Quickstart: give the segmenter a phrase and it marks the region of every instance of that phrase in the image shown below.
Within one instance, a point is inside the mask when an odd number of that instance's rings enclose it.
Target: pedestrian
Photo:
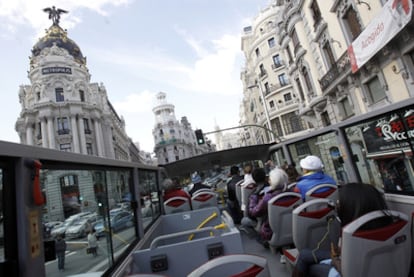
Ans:
[[[92,229],[89,233],[87,237],[88,245],[88,252],[94,256],[95,258],[97,255],[97,246],[98,248],[96,233],[94,228],[92,228]]]
[[[64,271],[65,259],[65,253],[67,246],[65,241],[61,235],[58,235],[56,240],[55,243],[55,251],[58,261],[58,267],[59,271]]]

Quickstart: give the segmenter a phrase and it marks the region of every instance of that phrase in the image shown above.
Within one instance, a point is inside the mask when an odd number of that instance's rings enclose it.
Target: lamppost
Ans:
[[[255,79],[255,84],[253,85],[248,86],[247,89],[252,89],[256,87],[259,89],[260,93],[260,98],[264,106],[265,115],[267,124],[269,129],[272,129],[271,124],[268,108],[265,99],[265,95],[263,90],[260,84],[261,83],[256,80]],[[271,142],[275,141],[275,137],[273,132],[270,132]]]

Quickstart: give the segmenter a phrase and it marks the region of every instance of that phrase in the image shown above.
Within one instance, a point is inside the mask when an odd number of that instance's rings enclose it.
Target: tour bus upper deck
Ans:
[[[275,144],[249,146],[207,154],[156,167],[133,163],[100,158],[11,143],[0,142],[1,196],[0,247],[0,271],[3,276],[55,276],[57,272],[56,260],[44,262],[49,250],[48,244],[53,238],[43,238],[41,223],[59,221],[81,212],[95,212],[102,217],[104,236],[99,242],[100,255],[94,261],[86,252],[87,238],[67,239],[66,275],[95,271],[99,271],[105,276],[111,276],[130,259],[139,244],[146,240],[161,221],[162,208],[161,182],[165,177],[188,177],[195,171],[206,173],[204,178],[221,173],[224,178],[228,172],[228,166],[252,163],[256,166],[262,166],[270,158],[278,165],[295,163],[299,172],[298,160],[310,154],[318,155],[324,163],[324,171],[340,183],[360,181],[370,183],[383,190],[390,208],[412,216],[414,201],[413,187],[414,181],[412,154],[412,131],[414,127],[414,100],[395,104],[308,134]],[[116,232],[111,232],[110,211],[121,208],[133,214],[130,226]],[[288,276],[286,269],[273,261],[278,267],[272,267],[271,275]],[[37,180],[33,160],[38,160],[42,164]],[[253,254],[272,255],[264,249],[253,248]],[[47,202],[42,203],[36,183],[36,179]]]

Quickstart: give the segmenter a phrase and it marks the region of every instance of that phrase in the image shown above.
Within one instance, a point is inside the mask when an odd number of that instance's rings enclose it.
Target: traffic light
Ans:
[[[196,141],[197,139],[197,144],[200,145],[205,143],[205,141],[203,133],[201,129],[197,129],[196,131],[195,129]]]

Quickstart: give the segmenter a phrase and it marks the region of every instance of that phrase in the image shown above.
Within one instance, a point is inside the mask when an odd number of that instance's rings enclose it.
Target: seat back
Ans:
[[[242,180],[241,180],[235,184],[235,186],[236,198],[240,206],[241,204],[241,185],[243,184],[244,180],[243,178]]]
[[[170,198],[164,202],[164,210],[165,214],[169,214],[187,211],[191,211],[191,207],[189,199],[185,197],[180,196],[176,196]]]
[[[207,262],[191,272],[187,277],[214,277],[218,276],[239,277],[264,277],[270,276],[270,274],[266,258],[260,256],[245,254],[233,254],[219,257],[211,260]]]
[[[252,183],[241,187],[241,198],[242,196],[241,208],[245,217],[248,216],[248,209],[249,201],[249,197],[254,190],[255,188],[255,183]]]
[[[342,258],[342,272],[345,277],[350,276],[357,277],[362,276],[366,277],[377,276],[398,276],[405,277],[409,274],[411,259],[411,239],[408,218],[405,214],[395,211],[386,211],[387,215],[395,216],[396,220],[392,223],[386,226],[370,230],[359,230],[361,226],[370,221],[384,216],[384,211],[374,211],[359,218],[344,227],[342,237],[341,260]]]
[[[191,200],[193,210],[208,207],[214,207],[218,206],[216,193],[210,190],[205,190],[201,191],[197,191],[192,197]]]
[[[315,249],[317,246],[320,249],[330,250],[330,243],[332,242],[337,243],[340,231],[338,222],[335,219],[335,211],[330,199],[321,198],[307,201],[292,211],[292,229],[293,241],[296,247],[299,251],[305,248]],[[323,240],[326,234],[331,235]],[[314,208],[318,206],[318,210]]]
[[[271,246],[276,248],[282,246],[293,244],[292,229],[292,213],[295,208],[302,204],[302,199],[300,193],[289,192],[285,192],[275,196],[269,200],[268,205],[268,213],[269,223],[273,233],[271,240],[268,242]]]
[[[306,192],[305,201],[310,201],[310,200],[323,198],[330,199],[334,202],[335,204],[338,198],[338,189],[337,185],[329,184],[319,184],[308,191]],[[313,209],[316,210],[324,206],[322,205],[320,206],[314,206]]]

